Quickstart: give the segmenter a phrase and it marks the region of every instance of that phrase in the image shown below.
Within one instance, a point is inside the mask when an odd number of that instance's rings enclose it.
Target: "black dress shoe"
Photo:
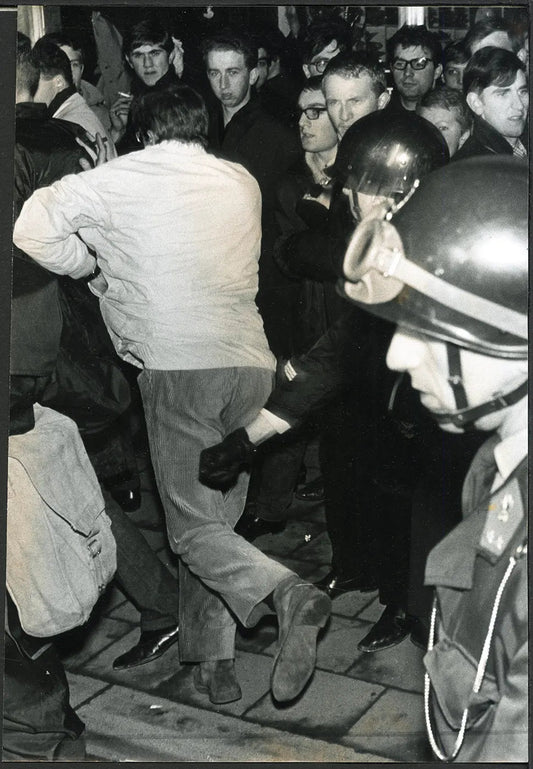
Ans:
[[[375,652],[392,647],[400,643],[410,633],[410,619],[406,614],[404,610],[394,605],[386,606],[380,618],[374,625],[367,635],[360,641],[357,647],[360,651],[367,652]]]
[[[136,488],[132,489],[111,489],[109,491],[114,500],[119,504],[123,511],[128,512],[134,512],[141,506],[141,494],[140,489]]]
[[[325,592],[332,598],[345,593],[357,591],[362,592],[372,592],[377,589],[377,585],[373,579],[369,577],[365,579],[357,578],[341,578],[336,572],[332,570],[319,581],[314,583],[316,587]]]
[[[324,501],[325,497],[323,478],[319,477],[301,487],[300,489],[296,491],[295,496],[298,500],[314,502],[320,502]]]
[[[286,525],[286,520],[278,521],[269,521],[256,516],[242,516],[235,528],[235,532],[250,542],[265,534],[273,534],[282,532]]]
[[[138,643],[129,650],[115,659],[113,663],[113,669],[118,670],[130,668],[144,664],[156,659],[169,649],[178,639],[178,626],[155,631],[149,631],[141,633]]]
[[[417,617],[412,617],[410,624],[410,641],[416,646],[425,651],[428,649],[429,634],[429,630],[423,622]]]

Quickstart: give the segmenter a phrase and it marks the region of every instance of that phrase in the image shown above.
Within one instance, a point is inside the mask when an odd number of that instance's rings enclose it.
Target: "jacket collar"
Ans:
[[[24,102],[16,104],[16,118],[33,119],[42,120],[48,118],[48,109],[46,104],[38,102]]]
[[[77,93],[76,89],[72,86],[65,89],[55,96],[54,98],[48,106],[48,115],[53,116],[62,105],[72,96]]]
[[[513,154],[513,149],[510,143],[494,129],[491,125],[481,118],[474,116],[473,136],[490,151],[500,154]]]

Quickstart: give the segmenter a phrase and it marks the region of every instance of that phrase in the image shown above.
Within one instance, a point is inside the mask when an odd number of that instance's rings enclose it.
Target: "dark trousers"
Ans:
[[[117,546],[117,568],[115,579],[123,591],[140,613],[141,632],[159,630],[177,625],[179,616],[178,605],[178,581],[161,562],[137,527],[111,497],[104,492],[106,511],[110,518]]]
[[[63,760],[85,760],[84,725],[69,703],[69,688],[64,669],[54,646],[41,639],[30,637],[22,630],[16,609],[10,597],[6,594],[6,615],[4,684],[3,693],[3,761],[40,760],[44,761]]]

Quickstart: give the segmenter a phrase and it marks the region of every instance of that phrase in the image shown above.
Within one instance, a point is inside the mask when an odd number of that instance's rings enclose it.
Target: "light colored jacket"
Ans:
[[[274,359],[267,346],[262,321],[254,301],[258,285],[258,264],[261,236],[261,198],[256,180],[241,166],[208,154],[200,145],[169,141],[118,158],[90,171],[68,176],[50,187],[38,190],[25,204],[13,230],[16,244],[43,266],[55,272],[78,278],[91,272],[95,264],[87,245],[97,253],[98,263],[108,285],[101,298],[101,311],[117,351],[123,358],[140,367],[168,370],[222,368],[242,365],[274,369]]]

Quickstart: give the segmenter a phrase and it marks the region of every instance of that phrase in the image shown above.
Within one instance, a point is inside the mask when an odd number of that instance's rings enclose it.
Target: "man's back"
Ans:
[[[118,353],[134,364],[159,369],[186,369],[246,365],[271,366],[271,357],[264,338],[261,320],[254,305],[260,243],[260,197],[256,182],[242,167],[207,154],[200,145],[166,141],[119,158],[89,172],[70,178],[44,192],[36,219],[27,225],[24,235],[32,239],[32,231],[49,230],[60,237],[63,219],[75,218],[83,238],[94,248],[108,285],[101,301],[102,312]],[[77,238],[55,252],[54,243],[39,243],[41,255],[53,260],[76,250],[81,265],[87,252]]]

